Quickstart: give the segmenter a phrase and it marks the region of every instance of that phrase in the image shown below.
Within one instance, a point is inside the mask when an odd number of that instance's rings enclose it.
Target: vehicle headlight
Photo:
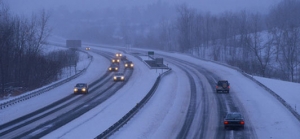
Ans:
[[[109,68],[110,71],[112,68]]]
[[[77,92],[79,90],[76,88],[74,88],[74,91]]]
[[[131,68],[132,67],[135,65],[131,64]]]
[[[114,68],[117,70],[118,70],[118,68]]]
[[[112,62],[115,62],[115,60],[112,60]]]
[[[119,60],[118,58],[117,62],[121,61]]]
[[[119,54],[119,56],[122,56],[122,54]]]
[[[82,91],[86,91],[86,88],[83,88]]]
[[[125,67],[129,66],[127,65],[129,64],[125,64]]]
[[[121,79],[124,80],[124,76],[122,76]]]
[[[114,80],[118,79],[116,78],[118,77],[114,76]]]

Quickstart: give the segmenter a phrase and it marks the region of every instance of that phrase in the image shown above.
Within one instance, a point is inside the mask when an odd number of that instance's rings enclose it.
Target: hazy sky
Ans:
[[[52,9],[64,5],[69,8],[69,10],[79,9],[79,10],[111,7],[113,8],[123,6],[137,6],[150,4],[155,2],[159,0],[4,0],[3,1],[8,4],[11,10],[18,13],[32,13],[32,11],[43,9],[43,8],[48,9]],[[185,2],[187,4],[191,7],[198,9],[201,11],[209,11],[212,13],[219,13],[225,11],[237,11],[245,9],[246,10],[265,12],[269,10],[270,6],[277,4],[280,0],[161,0],[159,1],[167,2],[170,4],[180,4]]]

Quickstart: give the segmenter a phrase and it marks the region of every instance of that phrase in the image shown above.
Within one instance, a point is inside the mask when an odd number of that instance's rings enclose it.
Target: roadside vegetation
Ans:
[[[9,10],[9,7],[0,2],[0,97],[17,94],[37,88],[38,88],[57,80],[61,73],[63,68],[67,67],[74,66],[78,60],[78,55],[75,51],[69,50],[63,50],[44,53],[43,51],[43,47],[47,46],[46,40],[51,30],[48,25],[49,15],[43,10],[37,14],[33,14],[29,19],[21,16],[12,15]]]

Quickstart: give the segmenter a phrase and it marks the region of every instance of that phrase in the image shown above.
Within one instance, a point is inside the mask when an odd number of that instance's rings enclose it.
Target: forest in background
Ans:
[[[116,44],[116,45],[155,49],[167,51],[172,51],[190,54],[202,58],[210,60],[220,61],[239,68],[249,74],[295,82],[300,82],[300,69],[299,65],[300,59],[298,55],[300,48],[300,4],[299,0],[282,0],[280,3],[271,7],[268,13],[255,13],[247,11],[234,12],[228,11],[216,15],[208,12],[206,13],[200,12],[184,4],[172,6],[164,2],[160,2],[154,3],[145,7],[139,7],[112,9],[108,8],[104,9],[85,11],[76,11],[70,12],[64,7],[60,7],[53,11],[54,19],[57,31],[53,31],[67,38],[79,38],[85,41],[107,44]]]

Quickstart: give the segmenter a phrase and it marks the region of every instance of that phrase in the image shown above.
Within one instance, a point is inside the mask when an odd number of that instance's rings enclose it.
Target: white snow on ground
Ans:
[[[158,52],[168,55],[183,59],[188,61],[192,61],[200,66],[204,67],[209,71],[217,74],[220,78],[229,80],[232,90],[230,94],[234,99],[239,100],[238,104],[245,108],[241,110],[251,122],[245,127],[254,129],[258,138],[264,139],[268,138],[279,139],[285,138],[292,139],[298,139],[300,136],[300,122],[276,99],[265,90],[255,83],[237,71],[211,62],[199,60],[185,55],[174,53]],[[163,78],[156,93],[153,97],[134,118],[129,121],[121,130],[113,135],[112,138],[174,138],[174,134],[178,128],[182,123],[178,123],[183,117],[190,93],[186,93],[188,86],[187,78],[179,69],[174,66],[172,72]],[[93,138],[115,122],[137,103],[150,89],[154,82],[158,74],[155,70],[151,70],[141,61],[131,56],[127,55],[129,59],[135,63],[135,68],[132,77],[129,79],[127,84],[112,97],[96,108],[57,130],[42,138]],[[106,72],[109,62],[102,57],[92,53],[92,49],[99,49],[107,51],[118,52],[114,50],[92,47],[90,54],[94,55],[94,60],[88,70],[81,76],[70,82],[39,96],[4,109],[0,111],[1,124],[17,117],[18,116],[49,104],[53,101],[70,94],[75,83],[85,81],[89,83],[102,75]],[[280,95],[291,105],[299,106],[300,100],[298,90],[300,84],[256,77],[254,77]]]
[[[176,138],[176,134],[173,134],[178,132],[183,123],[179,122],[184,120],[189,103],[190,97],[189,79],[185,76],[181,76],[182,70],[174,66],[172,72],[162,78],[161,83],[156,92],[147,104],[133,119],[129,121],[127,125],[114,135],[112,138],[124,138],[124,137],[133,139],[136,138],[150,138],[159,139]]]

